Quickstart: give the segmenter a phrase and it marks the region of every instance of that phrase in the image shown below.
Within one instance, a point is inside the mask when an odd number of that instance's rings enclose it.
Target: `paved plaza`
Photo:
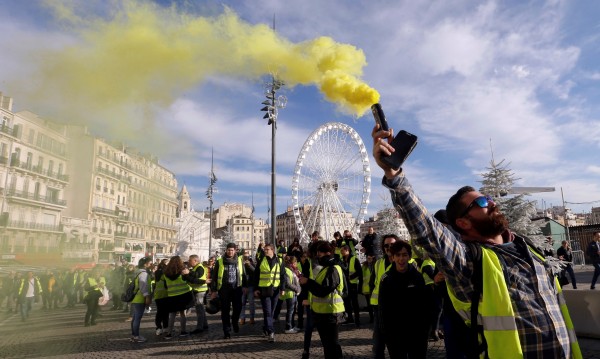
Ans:
[[[169,341],[155,335],[154,318],[155,311],[144,315],[141,327],[141,334],[149,340],[145,343],[130,343],[130,323],[125,321],[129,315],[120,311],[111,311],[106,307],[102,307],[102,316],[98,318],[97,326],[83,327],[85,306],[81,304],[72,309],[41,310],[41,304],[35,304],[30,316],[26,322],[22,322],[19,315],[7,312],[4,308],[0,311],[0,358],[38,358],[43,357],[66,358],[132,358],[153,357],[176,358],[183,356],[198,358],[246,358],[275,359],[300,358],[302,353],[303,333],[283,334],[284,322],[276,323],[276,343],[268,343],[262,336],[262,314],[257,300],[257,324],[241,326],[239,334],[234,334],[230,340],[224,340],[219,315],[209,315],[209,331],[202,334],[183,338],[176,337]],[[372,338],[371,325],[367,324],[360,329],[341,325],[340,340],[346,358],[372,358],[371,352]],[[600,339],[579,338],[584,359],[600,359]],[[445,358],[443,341],[430,342],[428,354],[428,358]],[[588,287],[591,276],[591,267],[576,268],[581,289]],[[311,358],[323,358],[322,351],[318,335],[315,330],[312,337]],[[196,324],[195,315],[193,311],[188,321],[188,329],[194,329]],[[367,313],[362,313],[363,323],[368,317]],[[176,334],[180,323],[176,322]]]
[[[19,315],[4,311],[0,313],[0,358],[35,358],[44,357],[67,358],[131,358],[154,357],[174,358],[185,356],[200,358],[256,358],[264,359],[301,358],[303,334],[282,334],[284,323],[280,322],[276,324],[277,334],[275,343],[268,343],[261,334],[262,320],[257,320],[256,324],[241,326],[239,334],[234,334],[230,340],[223,340],[219,314],[209,316],[209,331],[202,334],[183,338],[176,337],[168,342],[161,336],[156,336],[154,330],[154,312],[143,317],[141,333],[149,340],[145,343],[133,343],[129,342],[130,332],[130,323],[125,321],[129,315],[120,311],[111,311],[103,307],[97,326],[83,327],[85,308],[80,304],[74,309],[59,309],[44,311],[37,304],[26,322],[22,322]],[[371,327],[367,325],[360,329],[345,326],[341,326],[340,339],[346,358],[371,358]],[[584,358],[600,358],[600,340],[581,339],[584,350]],[[428,358],[444,358],[443,341],[430,342]],[[311,352],[311,358],[323,358],[318,335],[315,330]],[[187,328],[195,328],[195,313],[192,314]]]

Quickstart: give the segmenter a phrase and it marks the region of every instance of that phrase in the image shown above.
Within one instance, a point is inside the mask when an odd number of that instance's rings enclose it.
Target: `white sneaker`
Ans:
[[[156,328],[156,334],[157,336],[162,335],[163,331],[163,330],[162,328],[158,328],[157,330]]]
[[[285,330],[284,333],[287,334],[294,334],[299,332],[294,328],[290,328],[292,329]]]
[[[135,336],[131,338],[131,341],[134,342],[138,342],[140,343],[145,342],[148,340],[142,336]]]

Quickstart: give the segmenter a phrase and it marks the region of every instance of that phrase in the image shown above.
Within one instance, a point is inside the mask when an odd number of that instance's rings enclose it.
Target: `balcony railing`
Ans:
[[[14,157],[12,157],[10,163],[11,167],[18,169],[24,170],[29,172],[37,174],[64,182],[69,182],[69,176],[64,174],[48,170],[40,166],[34,166],[30,163],[22,162]],[[6,164],[0,159],[0,163]],[[7,160],[7,158],[3,158]]]
[[[99,213],[112,216],[117,216],[117,214],[115,210],[114,209],[110,209],[99,207],[94,206],[92,209],[93,212]]]
[[[6,196],[24,199],[33,201],[42,202],[55,205],[62,206],[66,206],[67,203],[66,200],[62,200],[52,197],[44,196],[37,194],[26,192],[13,189],[9,189]]]
[[[29,229],[34,230],[45,231],[58,232],[62,232],[62,225],[41,224],[43,223],[27,222],[23,221],[9,220],[7,226],[7,227],[12,228]]]

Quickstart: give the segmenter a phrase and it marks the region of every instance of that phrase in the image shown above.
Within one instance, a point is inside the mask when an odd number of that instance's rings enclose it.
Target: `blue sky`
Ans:
[[[278,35],[294,44],[325,36],[363,51],[366,61],[361,79],[379,92],[390,126],[417,134],[421,141],[404,168],[414,188],[431,211],[442,208],[456,189],[464,185],[479,187],[480,175],[490,163],[492,142],[495,159],[509,162],[520,186],[556,186],[557,192],[530,195],[530,200],[544,201],[545,206],[562,205],[561,187],[566,201],[573,210],[588,212],[600,203],[600,66],[597,61],[600,50],[600,4],[595,1],[346,1],[339,0],[267,1],[232,1],[178,2],[186,16],[212,18],[223,14],[225,5],[251,27],[263,24],[270,26],[275,13]],[[0,42],[4,45],[0,57],[0,91],[14,98],[14,110],[31,110],[43,117],[87,123],[95,133],[111,138],[122,137],[132,145],[158,154],[162,164],[176,174],[180,185],[186,183],[196,209],[207,208],[206,191],[212,148],[214,153],[218,190],[215,206],[227,202],[250,203],[253,195],[258,216],[266,218],[270,189],[271,129],[262,118],[263,85],[257,76],[245,76],[234,73],[210,73],[177,89],[166,87],[166,99],[141,110],[134,104],[121,103],[119,108],[95,121],[91,113],[77,107],[68,95],[36,75],[47,60],[41,55],[63,52],[72,47],[85,47],[89,30],[99,18],[110,22],[123,2],[57,1],[86,21],[64,24],[42,2],[0,0],[0,7],[10,10],[0,13]],[[298,153],[311,131],[331,120],[351,125],[371,149],[370,132],[374,122],[369,113],[357,119],[325,99],[314,85],[285,86],[288,106],[280,112],[277,136],[277,214],[291,204],[291,180]],[[379,185],[382,172],[372,163],[373,182],[369,215],[384,207],[385,189]],[[217,55],[206,53],[206,57],[219,62]],[[258,44],[243,44],[261,51]],[[172,3],[161,1],[161,7]]]

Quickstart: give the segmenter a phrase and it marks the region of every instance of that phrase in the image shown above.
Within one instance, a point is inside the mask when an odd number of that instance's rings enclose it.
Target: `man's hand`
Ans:
[[[152,299],[150,295],[149,295],[145,297],[145,306],[148,307],[151,305]]]
[[[215,299],[216,298],[218,293],[216,292],[211,292],[211,296],[210,294],[211,299]]]
[[[381,157],[385,155],[390,155],[395,151],[390,143],[393,139],[393,129],[386,131],[379,130],[379,126],[377,123],[372,130],[373,146],[373,156],[378,166],[384,170],[384,174],[387,179],[392,179],[398,175],[401,170],[396,170],[392,169],[389,165],[382,161]]]
[[[280,296],[284,296],[285,294],[285,290],[281,290],[280,292]]]
[[[260,296],[260,292],[261,294],[260,290],[255,290],[254,292],[254,296],[257,298],[261,297]]]
[[[188,268],[184,268],[181,273],[181,274],[185,275],[189,274],[189,270]]]
[[[306,284],[308,282],[308,278],[307,278],[303,276],[299,278],[299,283],[302,285]]]

